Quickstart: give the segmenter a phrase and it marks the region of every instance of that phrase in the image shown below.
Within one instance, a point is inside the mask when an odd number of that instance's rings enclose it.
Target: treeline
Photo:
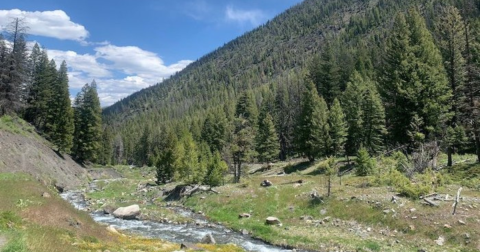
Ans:
[[[82,162],[96,162],[97,151],[101,150],[100,140],[102,132],[101,110],[95,83],[87,84],[77,96],[73,108],[71,103],[68,84],[67,64],[64,60],[58,69],[55,60],[49,60],[46,50],[40,48],[38,44],[34,45],[29,54],[26,43],[26,25],[16,18],[9,26],[6,34],[7,40],[0,34],[0,116],[7,114],[16,114],[35,126],[38,132],[51,142],[60,153],[72,153],[75,158]]]
[[[388,154],[398,149],[413,158],[420,158],[418,153],[427,153],[428,163],[421,160],[409,172],[422,172],[429,166],[433,166],[440,150],[449,155],[449,166],[453,152],[475,152],[479,155],[478,107],[479,91],[479,1],[461,1],[378,1],[374,6],[368,1],[332,1],[320,8],[321,1],[307,1],[281,15],[263,27],[233,42],[194,64],[165,84],[138,93],[105,111],[107,124],[102,143],[106,150],[103,163],[122,163],[157,166],[160,183],[173,179],[190,179],[198,171],[198,182],[206,179],[205,166],[200,165],[203,156],[218,153],[229,166],[236,182],[240,180],[244,162],[268,162],[304,156],[310,160],[332,156],[357,155],[361,149],[361,156]],[[274,26],[278,32],[300,18],[305,22],[294,25],[306,34],[322,26],[321,47],[313,43],[309,52],[319,51],[312,57],[301,51],[293,57],[297,59],[296,66],[282,71],[274,67],[274,73],[266,76],[267,84],[259,79],[267,73],[266,63],[283,53],[271,51],[256,63],[244,62],[244,67],[219,65],[224,57],[238,58],[233,54],[238,47],[260,50],[270,47],[269,41],[263,39],[260,45],[254,37],[265,35],[277,43],[282,33],[271,33]],[[227,81],[200,74],[200,69],[217,74],[245,69],[244,75],[236,73],[234,78]],[[172,155],[163,156],[174,149],[195,149],[193,159],[189,152],[171,151]],[[353,14],[347,23],[336,18],[346,13]],[[253,67],[260,70],[259,76],[247,70]],[[312,41],[302,41],[297,48],[302,48]],[[308,18],[324,21],[317,25]],[[323,13],[322,19],[318,19],[318,13]]]

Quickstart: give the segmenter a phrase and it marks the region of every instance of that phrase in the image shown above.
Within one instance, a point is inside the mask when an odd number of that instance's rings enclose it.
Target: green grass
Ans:
[[[29,137],[36,136],[38,139],[38,135],[34,134],[35,130],[33,126],[29,124],[25,121],[17,117],[13,117],[8,115],[3,115],[5,116],[0,117],[0,130],[4,130],[13,134],[18,134]]]

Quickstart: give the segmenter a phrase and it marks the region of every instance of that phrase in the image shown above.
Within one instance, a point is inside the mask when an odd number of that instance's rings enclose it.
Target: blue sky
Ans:
[[[29,28],[30,47],[34,41],[46,48],[50,57],[60,64],[62,60],[66,60],[69,67],[70,87],[73,97],[85,83],[96,80],[102,105],[106,106],[134,92],[159,82],[206,54],[248,31],[264,23],[302,0],[179,0],[175,1],[155,0],[79,0],[75,1],[65,0],[0,0],[0,27],[2,31],[12,18],[21,17]]]

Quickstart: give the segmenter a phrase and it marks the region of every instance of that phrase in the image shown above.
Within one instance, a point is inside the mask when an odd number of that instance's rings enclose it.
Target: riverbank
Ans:
[[[447,250],[478,251],[479,247],[480,214],[478,210],[480,203],[480,192],[476,189],[464,188],[458,214],[451,216],[451,202],[439,200],[437,208],[423,204],[423,200],[413,200],[398,196],[392,188],[380,186],[365,186],[369,179],[345,175],[340,186],[338,178],[334,178],[332,191],[334,196],[327,198],[323,196],[326,192],[326,176],[316,173],[316,166],[307,166],[289,175],[285,174],[278,175],[288,164],[276,164],[273,169],[246,176],[241,184],[229,184],[214,189],[219,193],[201,193],[176,201],[166,201],[164,193],[174,188],[176,184],[154,186],[154,170],[150,168],[141,168],[119,167],[114,168],[125,178],[101,186],[98,191],[86,194],[92,204],[92,210],[99,210],[108,205],[124,206],[130,204],[140,204],[143,212],[141,218],[184,224],[196,222],[179,214],[168,207],[183,205],[194,210],[196,214],[203,215],[213,223],[220,223],[237,232],[247,234],[278,246],[320,251],[333,251],[337,250],[350,251],[415,251],[422,249],[429,251],[443,251]],[[459,185],[452,181],[448,184],[436,190],[439,195],[455,195]],[[283,225],[265,225],[265,219],[270,216],[277,217]],[[268,187],[260,187],[261,182],[267,178],[273,185]],[[238,218],[241,213],[247,213],[250,218]]]

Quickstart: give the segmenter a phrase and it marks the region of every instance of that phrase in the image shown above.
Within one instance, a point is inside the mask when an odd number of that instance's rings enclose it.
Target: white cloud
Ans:
[[[237,22],[241,24],[249,23],[254,26],[260,25],[261,23],[265,21],[267,17],[266,17],[265,13],[260,10],[244,10],[236,9],[232,6],[228,6],[225,11],[225,16],[227,20]]]
[[[55,60],[59,66],[61,61],[65,60],[69,68],[69,83],[71,88],[78,89],[95,79],[97,83],[98,91],[102,106],[107,106],[139,90],[161,82],[173,74],[180,71],[193,61],[187,60],[182,60],[178,62],[167,66],[157,54],[142,49],[134,46],[126,46],[122,47],[109,44],[94,48],[96,54],[81,54],[71,51],[48,50],[49,57]]]
[[[49,37],[65,40],[73,40],[83,42],[87,38],[89,34],[85,27],[71,21],[69,16],[62,10],[46,11],[36,11],[34,12],[24,11],[17,9],[10,10],[0,10],[0,30],[5,30],[15,17],[22,19],[28,27],[28,33],[34,35]]]
[[[72,51],[47,50],[49,57],[55,60],[59,64],[65,60],[70,68],[74,69],[83,73],[87,74],[88,77],[93,78],[98,78],[111,77],[112,73],[107,69],[109,68],[107,65],[99,63],[95,55],[85,54],[77,54],[76,52]]]

